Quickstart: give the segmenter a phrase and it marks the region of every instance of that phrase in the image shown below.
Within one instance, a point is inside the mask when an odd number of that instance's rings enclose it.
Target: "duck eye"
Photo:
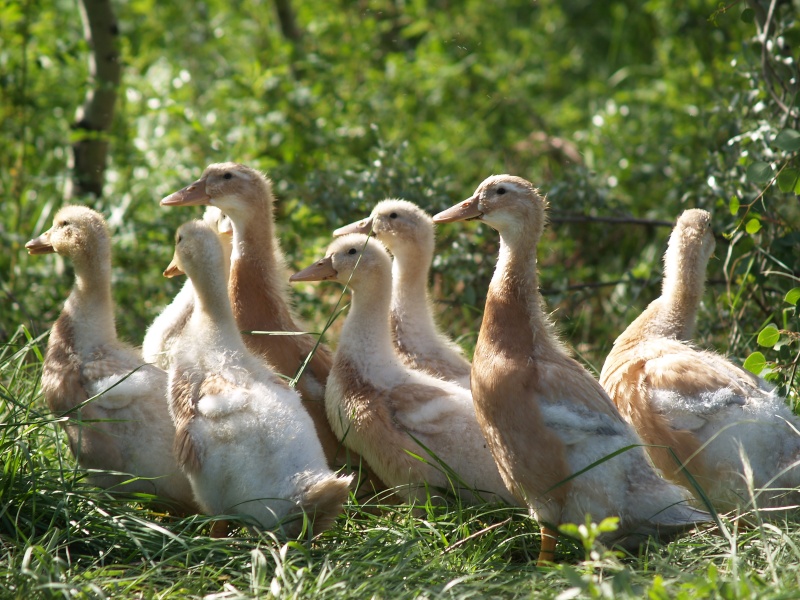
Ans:
[[[223,176],[224,179],[229,180],[232,178],[232,173],[228,172],[226,172]]]
[[[392,212],[389,216],[391,217],[389,218],[395,219],[399,216],[398,215],[396,212]]]
[[[348,254],[351,255],[353,255],[357,253],[357,250],[354,248],[352,248],[348,250]]]
[[[497,188],[497,193],[498,195],[502,195],[506,193],[506,189],[504,187],[501,187]]]

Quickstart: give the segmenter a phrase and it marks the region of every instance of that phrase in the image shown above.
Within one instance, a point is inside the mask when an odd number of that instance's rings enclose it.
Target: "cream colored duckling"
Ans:
[[[754,505],[773,507],[800,504],[800,421],[768,383],[715,353],[697,349],[691,341],[704,288],[707,264],[715,246],[710,214],[703,210],[694,209],[683,212],[674,229],[666,252],[662,296],[651,303],[615,342],[602,370],[601,382],[625,418],[634,425],[646,443],[669,446],[695,477],[711,500],[722,509],[751,502],[742,454],[746,456],[752,471],[752,482],[758,493]],[[650,448],[650,453],[657,466],[674,481],[685,482],[673,457],[665,450]]]
[[[117,339],[111,290],[111,241],[105,220],[97,212],[82,206],[67,206],[58,211],[50,230],[25,244],[31,255],[57,253],[73,262],[75,274],[75,284],[51,332],[43,367],[42,390],[51,412],[69,417],[60,423],[66,432],[71,450],[82,467],[91,471],[87,479],[93,484],[118,492],[155,494],[174,503],[179,512],[193,512],[196,508],[189,483],[181,471],[172,452],[175,429],[169,416],[165,395],[167,380],[165,371],[144,363],[137,350]]]
[[[164,308],[148,329],[144,338],[142,346],[142,353],[145,361],[152,363],[163,369],[169,369],[168,357],[171,346],[188,320],[193,310],[194,293],[190,279],[187,279],[184,285],[169,305]],[[202,219],[216,232],[223,249],[223,256],[225,260],[225,273],[226,281],[230,268],[230,257],[232,249],[232,226],[230,221],[217,207],[207,206]]]
[[[621,417],[603,389],[587,370],[567,354],[543,308],[543,300],[539,292],[536,253],[545,222],[546,201],[529,182],[519,177],[503,175],[489,177],[479,186],[472,197],[434,217],[436,223],[479,219],[500,232],[500,255],[488,292],[483,320],[473,360],[472,389],[477,417],[509,490],[518,501],[527,505],[542,527],[542,546],[539,564],[552,560],[556,538],[555,527],[564,522],[583,523],[587,513],[597,522],[612,515],[620,518],[618,531],[600,538],[606,543],[616,543],[628,548],[636,547],[647,535],[670,536],[710,519],[708,514],[685,505],[691,494],[660,477],[649,462],[643,449],[634,447],[599,465],[590,466],[621,449],[642,443],[633,430]]]
[[[274,199],[270,180],[258,171],[237,163],[219,163],[208,166],[199,180],[163,199],[160,203],[165,206],[210,205],[218,207],[230,218],[233,229],[233,244],[228,292],[239,331],[299,332],[304,330],[296,322],[290,306],[285,275],[286,263],[274,233],[273,210]],[[249,350],[265,359],[276,372],[290,378],[294,378],[313,349],[313,354],[297,384],[305,409],[310,413],[330,466],[336,469],[350,461],[358,466],[359,457],[347,456],[327,421],[324,402],[325,386],[331,365],[331,357],[326,347],[310,335],[248,335],[243,338]],[[376,490],[384,489],[378,482],[370,482]]]
[[[389,319],[391,296],[391,260],[385,249],[377,242],[361,234],[350,234],[335,240],[329,247],[325,258],[291,277],[291,281],[309,281],[332,280],[349,285],[354,292],[350,313],[343,327],[326,391],[328,418],[340,439],[365,458],[384,482],[397,488],[396,493],[407,500],[425,501],[425,484],[446,489],[456,487],[463,498],[473,501],[476,497],[469,488],[484,492],[486,498],[510,498],[476,421],[469,391],[455,384],[410,368],[403,363],[393,349]],[[452,482],[438,463],[442,461],[459,476]],[[423,457],[428,464],[420,461],[409,453]]]
[[[334,237],[350,233],[373,234],[394,256],[392,267],[392,295],[391,320],[395,348],[405,364],[413,368],[422,370],[469,388],[471,366],[457,345],[440,332],[434,319],[431,301],[428,291],[428,278],[434,251],[434,226],[430,216],[413,203],[403,200],[387,199],[376,205],[369,218],[334,230]]]
[[[164,273],[168,277],[185,272],[192,280],[195,296],[193,313],[170,350],[169,405],[177,429],[175,447],[179,462],[190,479],[196,498],[205,512],[212,515],[229,514],[246,515],[261,527],[269,529],[281,525],[290,536],[298,534],[302,525],[301,511],[309,515],[316,534],[331,526],[347,498],[351,477],[339,477],[329,469],[311,419],[303,408],[300,396],[245,347],[230,307],[225,283],[223,251],[214,233],[202,220],[181,225],[176,235],[175,257]],[[211,533],[218,535],[226,529],[224,522]]]

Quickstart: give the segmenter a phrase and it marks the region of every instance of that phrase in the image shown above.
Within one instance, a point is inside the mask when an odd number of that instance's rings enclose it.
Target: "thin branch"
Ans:
[[[594,222],[599,223],[622,224],[659,227],[674,227],[674,221],[646,219],[626,216],[618,217],[593,216],[576,214],[558,213],[552,212],[548,222],[555,224],[567,223]]]

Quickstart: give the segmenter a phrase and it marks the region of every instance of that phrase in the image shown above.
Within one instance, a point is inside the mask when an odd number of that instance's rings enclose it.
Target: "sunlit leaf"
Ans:
[[[729,202],[729,208],[731,215],[737,215],[740,207],[740,202],[737,196],[732,196]]]
[[[800,287],[795,287],[790,290],[785,296],[784,301],[789,304],[795,306],[800,300]]]
[[[758,232],[762,228],[761,224],[759,220],[755,218],[751,218],[747,223],[745,227],[747,234],[753,235]]]
[[[761,352],[757,351],[748,356],[743,365],[745,369],[757,375],[763,370],[766,364],[765,356]]]
[[[778,329],[774,324],[770,323],[764,327],[758,336],[757,341],[758,344],[763,347],[773,347],[780,340],[780,333]]]

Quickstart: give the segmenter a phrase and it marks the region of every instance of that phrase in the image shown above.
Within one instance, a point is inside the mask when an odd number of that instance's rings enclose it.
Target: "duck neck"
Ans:
[[[502,340],[502,351],[515,354],[536,352],[541,348],[555,349],[555,338],[551,333],[552,325],[544,314],[538,279],[536,252],[539,236],[511,235],[501,234],[500,250],[497,265],[489,288],[481,335],[485,342],[494,345],[496,340]]]
[[[202,339],[205,343],[214,348],[223,347],[228,350],[239,351],[245,349],[229,302],[225,279],[220,272],[218,277],[204,277],[200,280],[195,279],[193,283],[195,298],[194,307],[190,321],[192,333],[190,337],[195,344],[198,339]]]
[[[681,255],[675,256],[668,251],[665,268],[662,290],[657,316],[651,323],[651,332],[664,336],[684,340],[691,339],[694,331],[697,315],[704,291],[705,275],[705,268],[699,270],[694,262]]]
[[[432,315],[432,308],[428,290],[428,279],[433,252],[433,248],[426,245],[400,255],[396,254],[392,264],[392,291],[391,308],[395,319],[409,326],[420,335],[426,335],[434,331],[435,326]]]
[[[399,362],[393,350],[390,322],[391,284],[388,273],[380,275],[371,273],[368,280],[359,283],[357,291],[353,289],[350,311],[341,333],[339,347],[366,367],[370,364],[383,365]]]
[[[73,261],[75,272],[75,283],[63,311],[72,319],[76,346],[82,351],[90,351],[94,347],[115,342],[117,337],[114,314],[114,304],[111,291],[111,275],[110,250],[101,250],[91,257],[86,256],[76,257]]]

